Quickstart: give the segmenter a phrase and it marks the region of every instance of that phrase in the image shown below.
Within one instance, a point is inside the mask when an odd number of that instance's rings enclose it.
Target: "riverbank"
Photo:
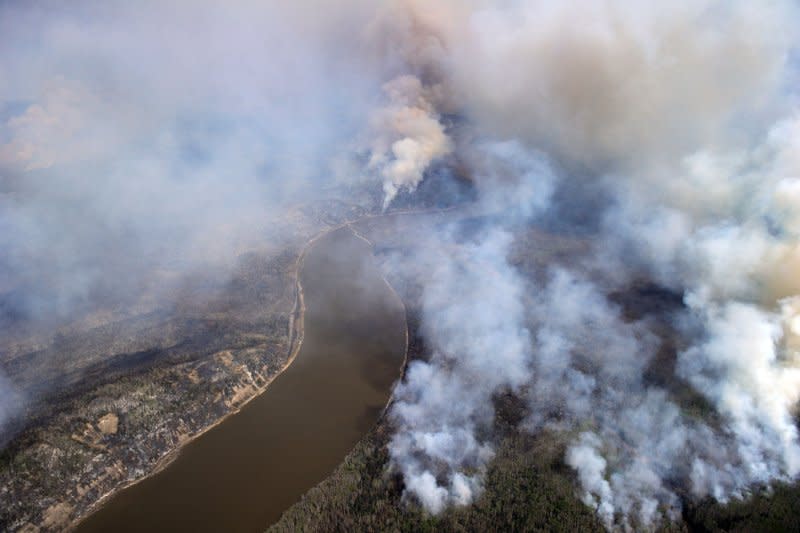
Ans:
[[[567,438],[554,432],[542,432],[536,435],[527,434],[519,425],[526,415],[526,403],[508,392],[493,398],[495,417],[490,432],[495,455],[484,478],[483,494],[473,505],[449,508],[437,516],[433,516],[405,494],[403,480],[391,463],[389,447],[395,429],[390,415],[391,401],[376,426],[363,438],[331,476],[306,494],[301,501],[285,512],[279,521],[269,528],[269,532],[316,531],[473,531],[500,530],[605,531],[604,527],[592,511],[577,496],[573,474],[563,461]],[[530,278],[540,269],[580,254],[586,245],[580,240],[542,233],[534,228],[520,228],[515,235],[515,247],[510,259]],[[403,300],[407,315],[409,346],[405,369],[413,361],[424,361],[431,355],[422,330],[422,313],[426,270],[390,268],[387,280]],[[401,224],[366,224],[357,228],[364,239],[379,244],[379,254],[390,267],[396,257],[413,257],[418,246],[425,240],[418,237],[438,230],[437,224],[450,224],[453,219],[441,220],[434,217],[426,221],[406,221]],[[472,219],[468,216],[463,227],[469,228]]]
[[[284,371],[302,343],[302,294],[295,289],[303,249],[294,243],[306,243],[337,226],[365,215],[357,194],[344,201],[330,201],[289,209],[274,232],[284,236],[277,242],[265,242],[263,248],[244,252],[238,257],[227,281],[210,293],[184,292],[164,296],[171,307],[145,315],[137,315],[87,329],[56,335],[44,352],[0,352],[0,365],[16,365],[25,372],[18,373],[14,366],[5,366],[6,374],[20,382],[42,378],[49,395],[36,392],[34,410],[0,452],[0,531],[62,531],[116,493],[172,463],[181,448],[253,399]],[[54,375],[60,385],[49,387]]]
[[[295,281],[295,301],[290,315],[289,328],[289,355],[284,365],[260,387],[255,389],[252,395],[243,399],[234,410],[228,412],[214,422],[197,433],[182,440],[177,447],[170,450],[159,459],[152,470],[142,477],[120,486],[106,493],[81,515],[76,517],[71,524],[67,527],[67,531],[75,531],[86,520],[105,505],[112,498],[119,493],[133,486],[143,482],[167,468],[178,458],[181,452],[185,447],[237,414],[245,407],[268,388],[270,384],[290,366],[301,349],[304,333],[304,319],[305,309],[304,294],[300,274],[307,251],[313,244],[319,236],[306,243],[292,270]]]
[[[280,289],[290,269],[281,266],[282,258],[276,257],[273,262],[263,261],[271,283],[267,291],[274,295],[269,305],[252,314],[245,308],[225,302],[225,315],[206,313],[203,319],[209,335],[193,339],[171,341],[169,348],[152,350],[151,357],[163,362],[141,371],[125,371],[119,377],[60,399],[49,416],[21,433],[0,455],[0,531],[62,531],[124,486],[128,486],[153,471],[160,470],[174,458],[176,450],[231,412],[238,410],[245,399],[270,383],[276,373],[286,366],[290,343],[287,328],[294,299],[289,300],[290,290],[284,297]],[[265,291],[254,284],[242,282],[243,290],[257,296]]]
[[[308,253],[318,242],[333,233],[346,228],[352,232],[355,237],[362,240],[371,248],[374,244],[355,229],[358,224],[381,219],[437,213],[442,210],[410,210],[385,214],[369,215],[328,228],[310,239],[304,244],[291,272],[295,282],[295,299],[289,322],[289,354],[283,366],[262,385],[242,400],[234,410],[228,412],[203,430],[180,442],[178,446],[165,454],[148,474],[106,493],[85,513],[75,519],[69,527],[70,530],[78,529],[82,523],[100,509],[117,494],[158,474],[168,467],[177,459],[184,448],[239,413],[267,390],[270,385],[292,365],[302,347],[305,331],[305,292],[301,276]],[[402,299],[385,277],[380,277],[385,286],[394,296],[405,312],[405,308]],[[408,348],[408,328],[406,323],[404,334],[403,361],[400,371],[404,371]],[[382,413],[386,412],[391,402],[391,397],[383,407]]]
[[[168,451],[156,464],[152,471],[141,477],[106,493],[85,513],[78,517],[69,525],[68,530],[73,531],[79,528],[82,523],[101,508],[112,498],[117,494],[156,475],[168,467],[179,457],[181,452],[185,447],[225,422],[231,417],[239,413],[266,390],[282,373],[286,371],[295,360],[302,347],[305,331],[304,325],[306,308],[304,291],[301,273],[308,253],[318,241],[331,233],[350,226],[351,222],[347,222],[325,230],[308,240],[304,245],[294,264],[291,274],[294,279],[294,289],[295,298],[289,321],[289,354],[284,365],[260,387],[254,390],[252,394],[242,400],[235,409],[228,412],[213,423],[194,435],[183,440],[178,447]]]
[[[57,411],[45,422],[25,431],[0,456],[0,529],[31,531],[62,530],[76,525],[122,490],[161,471],[179,456],[181,449],[250,403],[289,367],[302,344],[305,303],[302,284],[296,284],[306,251],[319,239],[337,229],[378,220],[391,221],[397,217],[437,213],[440,209],[419,209],[400,212],[368,214],[352,218],[343,215],[337,224],[318,232],[293,254],[291,248],[278,250],[271,256],[249,260],[237,288],[248,307],[241,311],[227,304],[225,314],[203,318],[210,335],[194,342],[181,342],[181,353],[167,347],[164,357],[156,350],[151,357],[166,362],[142,373],[126,374],[60,402]],[[119,422],[114,433],[102,432],[100,426],[111,415]],[[281,287],[294,287],[283,296]],[[293,220],[289,222],[302,228],[303,224]],[[235,321],[243,317],[242,325]]]
[[[491,398],[495,414],[490,433],[495,454],[484,475],[481,495],[471,505],[450,507],[434,517],[405,493],[403,480],[391,463],[389,447],[394,431],[391,417],[385,413],[373,429],[354,448],[332,475],[311,490],[268,529],[269,533],[348,531],[436,531],[449,532],[478,531],[607,531],[599,517],[581,501],[580,486],[573,469],[563,459],[573,435],[553,430],[531,432],[521,423],[529,414],[529,403],[506,390]],[[663,532],[712,531],[797,531],[797,504],[800,500],[800,482],[756,488],[750,498],[722,504],[711,499],[686,499],[680,521],[663,523],[653,530]],[[576,263],[587,251],[584,239],[547,232],[535,227],[516,228],[509,260],[527,280],[533,280],[553,265]],[[670,311],[681,304],[680,298],[666,290],[655,290],[645,283],[619,288],[608,295],[620,308],[627,320],[663,321]],[[420,329],[421,313],[421,280],[404,277],[408,272],[400,270],[389,276],[392,286],[398,288],[405,304],[410,337],[407,361],[425,360],[430,354]],[[388,257],[413,253],[416,237],[426,231],[423,226],[360,228],[363,238],[380,243],[380,253]],[[670,375],[658,365],[669,365],[676,348],[667,323],[662,321],[660,332],[663,349],[653,363],[653,375]],[[671,383],[681,402],[694,401],[680,383]]]
[[[121,493],[88,519],[81,531],[108,531],[174,530],[213,531],[228,528],[239,531],[259,531],[311,487],[326,477],[376,421],[387,401],[405,358],[406,329],[402,304],[373,264],[371,249],[348,228],[338,228],[313,242],[300,264],[300,277],[305,307],[303,346],[288,368],[276,378],[264,392],[219,426],[184,446],[170,467]],[[133,512],[145,508],[147,513]]]

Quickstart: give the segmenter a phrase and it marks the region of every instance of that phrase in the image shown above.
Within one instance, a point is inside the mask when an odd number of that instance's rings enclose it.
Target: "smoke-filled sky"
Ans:
[[[409,2],[412,64],[439,117],[456,112],[469,124],[436,145],[465,154],[481,193],[477,202],[512,226],[522,220],[589,233],[593,251],[575,265],[553,265],[544,280],[521,279],[508,262],[508,231],[494,227],[470,242],[457,242],[450,233],[433,236],[417,257],[402,259],[397,269],[419,268],[427,280],[423,298],[423,328],[435,351],[430,361],[413,364],[397,395],[394,417],[399,428],[389,450],[411,493],[433,512],[474,499],[481,491],[481,475],[492,455],[492,443],[481,436],[492,421],[491,395],[508,389],[528,399],[530,432],[554,429],[574,433],[564,461],[576,470],[582,497],[610,527],[652,524],[665,516],[678,518],[682,498],[711,496],[721,501],[743,496],[758,484],[795,479],[800,470],[795,408],[800,394],[798,248],[800,130],[797,112],[796,6],[789,2],[674,2],[664,6],[639,2]],[[609,287],[624,288],[643,278],[683,295],[684,308],[671,318],[681,346],[669,382],[682,383],[710,402],[709,420],[683,409],[672,391],[645,376],[661,345],[654,325],[646,320],[630,321],[608,296]],[[389,172],[387,192],[418,183],[417,174],[401,179]],[[447,254],[444,242],[458,245],[465,255]],[[488,150],[486,141],[503,141]]]
[[[800,386],[800,120],[798,104],[798,9],[791,0],[643,2],[424,0],[297,1],[226,4],[207,2],[7,2],[0,5],[0,288],[5,307],[30,317],[57,317],[130,298],[166,283],[160,273],[222,272],[239,250],[281,237],[273,227],[283,211],[301,199],[324,198],[332,186],[382,186],[386,209],[400,192],[412,193],[436,166],[458,160],[475,184],[477,209],[496,216],[468,243],[452,228],[420,237],[419,250],[388,265],[423,279],[423,331],[435,350],[430,360],[413,364],[396,394],[391,460],[405,478],[407,494],[433,512],[472,501],[481,492],[481,475],[494,452],[482,429],[492,422],[491,396],[509,389],[528,402],[527,432],[555,429],[572,435],[564,460],[576,470],[577,492],[611,527],[654,522],[678,514],[682,498],[711,496],[721,501],[745,495],[757,484],[794,479],[800,472],[800,453],[795,416]],[[644,378],[659,345],[651,322],[626,320],[607,292],[643,278],[683,296],[684,307],[670,320],[681,341],[672,377],[706,399],[714,413],[708,419],[683,411],[671,392]],[[543,279],[527,279],[507,260],[517,229],[532,224],[589,235],[592,251],[574,265],[554,265]],[[13,388],[0,375],[0,402]],[[563,415],[556,421],[541,415],[556,409]]]
[[[2,234],[4,285],[25,284],[25,304],[35,311],[68,312],[100,291],[134,290],[151,281],[145,273],[177,263],[180,270],[222,262],[234,251],[266,235],[277,207],[293,196],[331,182],[332,160],[365,126],[371,100],[381,93],[375,62],[357,52],[363,32],[374,14],[363,1],[335,7],[322,2],[304,2],[294,8],[271,2],[224,6],[209,2],[157,2],[126,6],[122,3],[5,2],[0,8],[0,163],[2,171]]]
[[[377,14],[371,2],[242,3],[233,7],[213,2],[166,2],[124,3],[36,1],[0,3],[0,316],[1,354],[12,340],[24,342],[26,333],[43,336],[40,347],[55,328],[88,317],[90,326],[105,317],[128,316],[170,306],[176,290],[190,279],[202,279],[204,284],[223,283],[238,254],[254,249],[277,248],[285,237],[286,208],[324,196],[323,189],[364,182],[367,173],[345,172],[357,158],[365,159],[371,113],[383,100],[384,62],[362,50]],[[0,427],[20,401],[18,387],[0,375]]]

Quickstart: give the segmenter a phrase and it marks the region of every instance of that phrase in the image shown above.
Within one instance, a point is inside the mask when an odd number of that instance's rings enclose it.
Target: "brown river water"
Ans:
[[[184,447],[176,459],[162,471],[118,493],[77,527],[77,532],[176,531],[209,532],[262,532],[307,491],[330,474],[359,440],[374,425],[389,398],[394,381],[398,379],[405,354],[405,314],[400,300],[382,278],[373,260],[369,245],[345,227],[319,238],[309,249],[300,275],[306,304],[304,340],[294,362],[257,397],[235,414]]]

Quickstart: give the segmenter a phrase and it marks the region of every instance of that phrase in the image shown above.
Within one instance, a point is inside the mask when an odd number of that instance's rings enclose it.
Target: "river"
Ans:
[[[158,473],[115,494],[107,503],[76,527],[78,532],[175,531],[242,532],[263,531],[308,490],[328,476],[365,433],[374,425],[389,398],[393,382],[399,377],[405,354],[405,316],[402,303],[381,276],[373,260],[370,246],[346,227],[323,235],[308,248],[300,273],[305,302],[304,339],[293,363],[258,396],[236,413],[185,446],[175,460]]]

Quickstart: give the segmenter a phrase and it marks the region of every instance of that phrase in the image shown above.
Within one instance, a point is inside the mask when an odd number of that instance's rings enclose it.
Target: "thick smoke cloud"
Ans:
[[[409,62],[442,88],[442,106],[459,109],[474,136],[514,139],[523,153],[547,152],[559,169],[552,196],[536,209],[539,219],[563,227],[558,217],[568,210],[599,209],[592,228],[593,252],[580,264],[554,268],[545,281],[523,281],[512,268],[504,272],[508,290],[481,294],[486,309],[515,291],[534,303],[509,319],[515,332],[525,330],[532,340],[518,364],[475,387],[471,371],[494,360],[496,348],[482,348],[483,313],[461,316],[460,329],[441,325],[451,308],[424,314],[425,330],[437,349],[454,339],[471,339],[470,345],[413,368],[399,389],[395,413],[400,423],[392,452],[410,490],[432,513],[475,492],[489,444],[477,437],[492,418],[489,398],[502,390],[523,388],[531,409],[527,430],[584,428],[567,449],[565,461],[576,470],[584,499],[610,527],[644,525],[678,515],[683,498],[711,496],[724,502],[776,480],[794,480],[800,472],[796,409],[800,388],[798,359],[797,182],[800,177],[795,79],[798,12],[790,2],[679,2],[659,7],[631,2],[440,2],[435,5],[408,0],[409,39],[429,44],[405,47],[414,56]],[[649,319],[631,320],[607,297],[613,287],[623,288],[645,277],[684,295],[685,307],[670,319],[681,341],[671,380],[707,399],[712,413],[687,413],[671,388],[654,382],[646,375],[660,346],[659,329]],[[460,267],[444,280],[421,269],[426,301],[446,286],[453,309],[471,299],[469,271],[501,272],[478,261],[457,257]],[[480,403],[456,412],[422,392],[458,389]],[[494,209],[519,205],[519,198],[492,185],[481,190],[482,199],[494,198]],[[473,154],[469,159],[479,189],[488,154]],[[427,436],[448,437],[449,447],[428,446]],[[587,203],[583,190],[602,192],[600,203]],[[500,249],[496,264],[507,264]]]
[[[420,239],[414,253],[393,258],[389,266],[423,282],[422,330],[432,349],[430,360],[411,364],[390,413],[397,429],[389,447],[393,464],[403,475],[407,491],[433,513],[478,498],[492,453],[493,396],[509,390],[528,403],[525,431],[557,430],[569,439],[564,459],[576,472],[578,494],[610,527],[649,524],[677,515],[685,498],[744,498],[756,485],[797,478],[800,468],[796,413],[800,384],[800,135],[797,48],[800,17],[792,1],[682,0],[661,5],[623,0],[583,1],[404,0],[328,2],[305,0],[289,4],[138,3],[135,7],[79,2],[3,3],[0,8],[0,292],[5,310],[50,322],[103,307],[147,308],[191,274],[220,277],[240,250],[282,240],[277,225],[292,202],[326,194],[327,186],[371,180],[383,186],[385,210],[400,191],[414,191],[438,163],[463,165],[478,197],[468,214],[484,220],[481,230],[466,237],[456,222]],[[665,319],[679,341],[671,374],[656,382],[647,375],[661,347],[664,326],[649,318],[631,319],[608,295],[645,279],[683,295],[684,306]],[[553,265],[541,276],[526,277],[507,259],[519,229],[532,223],[588,238],[592,250],[570,265]],[[19,400],[0,376],[0,426]],[[705,411],[688,413],[674,389],[682,387],[707,403]]]
[[[435,110],[435,89],[424,87],[417,77],[406,75],[397,78],[383,86],[390,101],[389,106],[375,113],[373,121],[376,134],[371,146],[371,157],[368,165],[369,169],[379,169],[384,181],[384,207],[388,206],[400,190],[404,189],[413,192],[422,180],[425,170],[435,161],[450,153],[452,149],[450,140],[446,134]]]
[[[410,365],[406,381],[398,387],[392,414],[399,428],[390,445],[391,456],[401,464],[408,489],[415,493],[429,510],[439,512],[449,503],[468,504],[480,489],[480,475],[492,455],[491,446],[477,437],[478,427],[491,419],[491,395],[500,387],[517,388],[525,382],[530,351],[529,332],[520,324],[523,311],[519,281],[503,259],[511,238],[506,234],[493,232],[464,247],[463,253],[455,256],[445,253],[452,245],[447,238],[431,245],[442,253],[430,258],[431,278],[423,300],[423,318],[426,335],[433,343],[435,351],[430,362],[415,362]],[[440,486],[436,479],[444,474],[448,477],[446,486]],[[469,292],[454,300],[452,294],[466,288]],[[491,308],[483,306],[488,297],[496,305]],[[479,473],[471,475],[464,473],[468,468]],[[470,332],[465,335],[465,324],[471,324]],[[495,355],[486,358],[487,351]]]
[[[425,52],[418,61],[431,62],[453,83],[446,93],[466,105],[471,116],[499,136],[525,138],[565,159],[599,167],[614,162],[639,161],[644,157],[670,156],[719,135],[719,126],[747,108],[771,107],[770,92],[779,83],[792,31],[790,2],[774,2],[756,5],[750,2],[681,1],[658,7],[624,0],[599,3],[580,0],[561,2],[538,0],[532,2],[444,1],[433,7],[421,0],[406,1],[418,25],[428,30],[424,41],[438,41],[446,57]]]
[[[2,7],[2,58],[0,161],[2,172],[3,273],[13,286],[26,285],[24,311],[66,314],[98,292],[134,293],[159,280],[156,271],[207,271],[230,263],[234,254],[266,239],[282,206],[297,195],[309,195],[330,179],[331,161],[363,126],[372,100],[378,97],[381,77],[365,55],[356,53],[362,37],[346,27],[365,27],[376,15],[366,2],[353,1],[336,8],[315,1],[292,7],[273,4],[224,7],[209,3],[157,3],[127,7],[120,5],[99,8],[94,1],[64,6],[56,2],[4,3]]]
[[[527,285],[506,259],[513,239],[510,231],[513,226],[539,213],[548,203],[552,190],[553,174],[543,156],[525,152],[517,143],[484,143],[473,146],[474,154],[480,154],[483,170],[478,176],[478,190],[487,191],[472,211],[483,216],[502,213],[504,224],[483,229],[476,235],[464,236],[455,222],[421,241],[414,253],[391,258],[388,265],[403,276],[417,277],[418,272],[424,272],[424,289],[421,302],[423,333],[433,352],[429,360],[411,362],[406,378],[396,389],[392,415],[397,431],[389,446],[391,456],[404,475],[407,487],[431,512],[438,513],[449,504],[468,504],[482,491],[481,477],[494,452],[489,438],[493,414],[492,396],[499,390],[519,391],[529,382],[532,345],[531,335],[525,324],[524,296]]]
[[[357,176],[334,176],[342,160],[356,159],[350,147],[382,97],[383,67],[362,49],[380,6],[368,1],[279,3],[243,3],[228,7],[212,2],[146,2],[138,4],[36,1],[0,3],[0,328],[3,354],[11,342],[33,335],[52,335],[58,327],[100,323],[169,307],[189,282],[205,287],[222,285],[240,253],[280,246],[286,237],[286,209],[323,196],[323,188],[354,182]],[[4,400],[0,412],[12,412]]]

